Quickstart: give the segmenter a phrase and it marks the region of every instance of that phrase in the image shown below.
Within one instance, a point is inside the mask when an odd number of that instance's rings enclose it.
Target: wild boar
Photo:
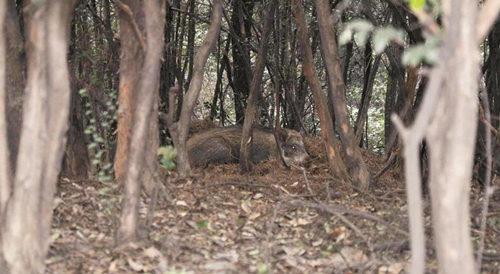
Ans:
[[[242,131],[240,127],[231,127],[229,128],[216,128],[195,134],[187,141],[188,155],[191,166],[198,167],[205,167],[211,164],[215,164],[238,163]],[[272,131],[259,128],[254,128],[253,133],[252,150],[251,154],[253,163],[257,163],[270,158],[275,158],[279,157],[279,153],[276,141]],[[294,130],[282,129],[282,145],[283,159],[287,165],[295,164],[300,165],[304,163],[308,156],[304,146],[303,139],[300,133]]]

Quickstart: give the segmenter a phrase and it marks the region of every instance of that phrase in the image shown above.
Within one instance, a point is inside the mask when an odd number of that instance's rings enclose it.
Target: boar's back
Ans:
[[[211,164],[220,164],[235,163],[239,162],[239,155],[242,130],[236,126],[231,128],[216,128],[195,134],[188,140],[187,145],[190,164],[196,167],[205,167]],[[273,134],[269,131],[258,129],[254,129],[252,147],[252,162],[256,163],[268,159],[276,149],[276,143]]]

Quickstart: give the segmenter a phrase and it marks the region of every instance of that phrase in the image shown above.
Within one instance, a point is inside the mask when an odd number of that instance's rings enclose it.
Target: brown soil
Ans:
[[[53,240],[47,261],[47,273],[364,273],[402,273],[409,263],[409,250],[406,201],[404,184],[397,166],[373,183],[370,194],[360,194],[347,183],[333,180],[329,174],[320,147],[312,145],[319,142],[308,141],[308,150],[313,156],[305,174],[299,169],[282,169],[276,161],[259,164],[251,175],[240,175],[237,165],[218,166],[197,171],[191,180],[175,180],[175,173],[165,177],[163,182],[166,188],[158,202],[150,226],[145,225],[149,199],[144,197],[140,210],[143,224],[141,241],[117,247],[114,242],[114,232],[117,226],[121,195],[115,184],[105,184],[89,181],[73,181],[62,179],[57,193],[52,235]],[[492,199],[489,216],[483,269],[484,273],[497,273],[500,268],[500,199]],[[479,220],[482,194],[477,184],[473,184],[472,207],[472,233],[475,244],[479,238]],[[383,160],[376,155],[365,153],[365,157],[373,174],[382,168]],[[432,247],[428,250],[427,267],[429,273],[435,273],[437,265]],[[426,200],[426,230],[430,244],[431,236],[428,197]]]

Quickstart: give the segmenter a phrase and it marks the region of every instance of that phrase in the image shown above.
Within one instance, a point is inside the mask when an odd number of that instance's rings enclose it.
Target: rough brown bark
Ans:
[[[292,10],[297,28],[298,42],[303,55],[303,73],[311,89],[313,95],[314,103],[317,109],[317,114],[319,118],[321,126],[321,134],[325,147],[330,169],[334,176],[343,179],[347,179],[348,177],[346,167],[338,152],[340,145],[334,133],[333,121],[327,106],[327,99],[322,90],[321,86],[315,66],[311,47],[309,40],[303,5],[301,0],[292,0]]]
[[[209,55],[217,40],[220,31],[222,15],[222,5],[220,0],[215,0],[213,4],[213,12],[210,26],[203,42],[195,56],[194,60],[193,75],[187,92],[183,100],[180,118],[179,121],[174,123],[170,109],[167,121],[171,136],[177,151],[177,171],[181,177],[186,177],[190,175],[191,169],[188,158],[186,143],[190,127],[192,111],[199,96],[203,79],[203,71]],[[173,105],[170,99],[169,106],[173,106]]]
[[[66,58],[69,32],[69,27],[74,1],[61,0],[32,4],[26,16],[27,30],[28,73],[22,130],[13,192],[6,209],[2,232],[2,249],[9,273],[43,273],[45,256],[48,250],[54,194],[63,152],[68,121],[70,98],[70,88]]]
[[[362,157],[360,149],[355,142],[355,138],[353,130],[350,125],[347,110],[345,95],[345,89],[335,36],[333,32],[334,23],[331,14],[328,0],[315,0],[316,11],[318,19],[319,30],[321,39],[321,46],[323,58],[326,67],[328,80],[335,117],[347,163],[346,163],[355,184],[364,192],[368,189],[370,181],[370,175],[366,165]]]
[[[271,0],[271,2],[267,13],[265,16],[265,22],[263,26],[259,52],[256,63],[250,88],[250,93],[247,102],[247,108],[246,108],[244,121],[242,129],[242,136],[240,150],[240,170],[243,172],[249,172],[252,168],[251,158],[252,134],[253,126],[256,116],[258,108],[257,103],[258,97],[261,97],[262,79],[268,47],[268,41],[274,17],[275,8],[277,4],[275,0]]]
[[[127,158],[129,154],[132,125],[135,102],[135,95],[134,91],[138,82],[140,76],[137,72],[141,70],[144,56],[142,52],[140,38],[138,36],[139,30],[144,28],[144,15],[137,12],[142,10],[140,1],[126,0],[117,3],[117,8],[119,16],[121,46],[120,71],[120,80],[118,101],[119,109],[117,120],[117,145],[114,166],[115,177],[119,182],[123,181],[127,166]]]
[[[133,130],[131,138],[130,148],[126,171],[124,179],[125,185],[125,194],[117,237],[119,243],[124,243],[136,239],[138,224],[138,210],[141,187],[141,183],[144,178],[140,178],[141,172],[148,164],[148,152],[147,148],[150,144],[148,140],[151,136],[149,131],[152,123],[158,124],[154,115],[157,110],[156,99],[159,87],[160,73],[160,60],[163,49],[164,35],[163,36],[165,13],[165,0],[151,0],[142,2],[143,6],[140,8],[143,14],[148,14],[145,18],[145,42],[144,63],[139,73],[136,72],[140,77],[137,88],[137,104],[134,111]]]
[[[118,181],[122,182],[126,173],[127,163],[130,156],[130,152],[133,116],[138,104],[137,98],[141,77],[137,72],[142,70],[144,65],[146,44],[145,39],[145,23],[147,15],[142,6],[142,2],[127,0],[127,1],[117,1],[117,8],[119,12],[121,47],[120,74],[120,84],[118,102],[119,106],[117,134],[117,147],[115,159],[115,176]],[[148,128],[145,163],[141,172],[146,192],[151,193],[158,168],[157,156],[156,156],[159,145],[159,134],[157,112],[158,114],[158,94],[155,93],[154,101],[152,105],[154,108],[152,112],[151,121]]]

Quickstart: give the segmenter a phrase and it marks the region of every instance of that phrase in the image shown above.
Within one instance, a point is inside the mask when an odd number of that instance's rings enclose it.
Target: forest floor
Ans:
[[[114,235],[118,220],[121,195],[115,184],[103,184],[99,182],[60,180],[56,201],[52,234],[52,242],[47,261],[47,273],[304,273],[403,273],[409,262],[408,220],[404,182],[398,168],[391,170],[373,183],[370,194],[361,194],[346,183],[338,183],[329,175],[324,157],[320,156],[321,148],[308,146],[313,158],[305,174],[300,169],[284,170],[274,160],[257,165],[253,173],[245,176],[239,174],[237,165],[217,166],[197,171],[191,180],[164,180],[167,191],[162,192],[148,226],[147,219],[149,198],[144,198],[140,207],[142,240],[119,247],[115,246]],[[490,207],[483,267],[483,273],[500,273],[500,195],[494,195]],[[476,244],[480,236],[479,223],[483,195],[478,184],[474,182],[471,202],[473,239]],[[384,164],[380,156],[365,153],[371,172],[376,173]],[[432,237],[429,198],[425,199],[426,231],[429,244]],[[429,273],[437,272],[435,253],[431,245],[427,254],[427,268]]]

